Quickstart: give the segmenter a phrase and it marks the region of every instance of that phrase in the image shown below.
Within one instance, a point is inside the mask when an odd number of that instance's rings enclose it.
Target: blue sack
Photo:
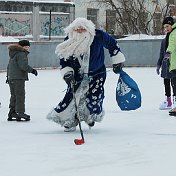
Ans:
[[[141,94],[137,84],[127,73],[122,70],[120,73],[120,74],[116,89],[116,99],[117,103],[121,110],[125,111],[134,110],[139,109],[137,108],[141,107]]]

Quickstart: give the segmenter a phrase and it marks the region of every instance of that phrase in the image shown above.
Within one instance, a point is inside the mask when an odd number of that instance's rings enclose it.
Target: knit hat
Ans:
[[[166,24],[173,25],[174,23],[174,21],[172,17],[166,17],[163,21],[163,25]]]
[[[21,46],[30,46],[30,44],[28,40],[22,40],[17,43]]]

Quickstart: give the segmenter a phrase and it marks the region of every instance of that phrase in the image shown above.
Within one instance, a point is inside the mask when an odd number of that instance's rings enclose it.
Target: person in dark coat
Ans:
[[[59,44],[56,48],[56,53],[60,59],[60,67],[63,78],[68,85],[67,91],[62,101],[47,115],[47,119],[51,120],[65,127],[65,131],[70,131],[75,130],[78,124],[78,120],[83,121],[90,127],[94,126],[95,122],[101,122],[104,116],[103,102],[104,98],[104,85],[106,78],[106,70],[105,63],[104,48],[108,49],[111,59],[113,67],[113,71],[116,73],[119,73],[123,65],[125,58],[116,40],[107,33],[101,30],[95,29],[95,25],[91,21],[84,18],[76,18],[65,30],[66,34],[68,34],[68,38],[63,43]]]
[[[170,34],[172,30],[172,26],[174,23],[174,21],[172,17],[167,17],[163,22],[163,27],[164,25],[168,26],[164,28],[164,31],[166,35],[166,37],[162,40],[160,50],[160,55],[157,64],[157,69],[156,69],[158,76],[160,73],[160,68],[161,70],[161,77],[163,78],[164,84],[164,88],[165,92],[166,100],[161,103],[159,107],[160,110],[171,109],[172,107],[171,89],[173,89],[171,82],[172,74],[169,70],[169,67],[170,63],[168,59],[165,59],[165,56],[168,45],[168,39]],[[174,93],[173,96],[175,96]]]
[[[11,97],[10,98],[10,102],[9,106],[10,110],[8,114],[8,121],[14,121],[12,120],[20,121],[24,121],[22,120],[28,121],[30,120],[30,116],[26,114],[25,113],[25,81],[28,81],[28,73],[32,73],[36,76],[38,75],[37,70],[33,69],[32,67],[28,65],[28,57],[30,46],[30,44],[28,40],[22,40],[17,43],[19,44],[13,44],[8,46],[10,59],[7,68],[7,79],[6,81],[9,85]]]

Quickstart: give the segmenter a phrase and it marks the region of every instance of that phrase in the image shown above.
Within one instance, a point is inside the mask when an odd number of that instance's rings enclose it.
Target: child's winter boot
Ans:
[[[169,112],[169,115],[172,116],[176,116],[176,97],[174,95],[173,99],[173,103],[172,108]]]
[[[20,113],[17,113],[18,117],[16,121],[20,122],[21,121],[30,121],[30,115],[28,115],[22,112],[18,112]]]
[[[167,97],[166,100],[161,103],[159,107],[160,110],[165,110],[172,109],[172,104],[171,97]]]
[[[12,108],[9,110],[8,117],[7,121],[16,121],[18,119],[18,115],[16,114],[15,109]]]

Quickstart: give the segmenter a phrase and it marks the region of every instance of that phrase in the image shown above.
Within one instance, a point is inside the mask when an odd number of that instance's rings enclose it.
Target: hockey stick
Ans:
[[[81,125],[80,119],[79,119],[77,106],[75,92],[75,82],[72,82],[72,88],[73,98],[74,100],[76,113],[75,114],[75,119],[79,120],[78,121],[79,128],[81,136],[81,139],[74,139],[74,143],[77,145],[81,145],[85,143],[84,137]]]

